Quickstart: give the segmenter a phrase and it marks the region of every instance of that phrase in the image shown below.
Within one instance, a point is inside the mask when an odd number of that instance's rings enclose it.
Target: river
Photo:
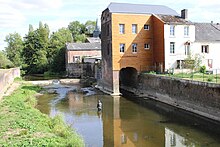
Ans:
[[[51,116],[52,117],[58,114],[62,115],[65,122],[78,132],[83,138],[87,147],[118,147],[122,146],[129,147],[175,147],[189,146],[220,147],[220,132],[214,132],[208,128],[215,127],[208,123],[202,124],[203,120],[194,117],[193,115],[182,112],[179,110],[158,102],[146,99],[145,100],[141,100],[132,96],[124,96],[112,97],[92,88],[82,88],[81,84],[68,85],[54,84],[43,88],[58,94],[45,94],[39,97],[38,98],[38,103],[37,108],[42,112]],[[96,107],[99,99],[103,104],[103,108],[101,112],[98,112]]]

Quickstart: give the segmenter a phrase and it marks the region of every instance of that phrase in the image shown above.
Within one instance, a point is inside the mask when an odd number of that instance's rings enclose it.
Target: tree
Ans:
[[[9,60],[7,58],[5,54],[1,51],[0,52],[0,69],[3,68],[3,69],[8,68],[14,67],[13,63]]]
[[[38,30],[30,31],[31,30],[29,27],[29,32],[26,36],[24,40],[24,44],[23,55],[25,64],[25,68],[27,71],[27,73],[43,73],[48,70],[48,66],[47,53],[49,42],[49,28],[47,24],[43,25],[40,21],[39,26]]]
[[[70,42],[74,41],[73,40],[70,30],[65,28],[61,28],[56,32],[53,33],[50,38],[50,45],[48,49],[48,59],[50,67],[50,70],[53,72],[60,72],[65,71],[65,47],[66,43]]]
[[[16,67],[22,66],[23,62],[22,56],[21,54],[23,50],[23,42],[21,36],[17,33],[10,33],[10,34],[6,36],[5,42],[7,42],[7,47],[5,47],[6,54],[8,59],[16,66],[18,66]]]
[[[86,30],[86,34],[92,34],[95,29],[96,25],[96,22],[94,21],[88,20],[87,22],[86,20],[85,26]]]
[[[196,55],[192,56],[191,52],[186,59],[184,61],[184,68],[186,68],[198,70],[200,67],[202,63],[202,61],[204,57],[199,54],[194,54]]]
[[[83,34],[85,34],[86,28],[84,24],[82,24],[78,21],[72,21],[74,22],[70,22],[69,26],[68,24],[68,29],[71,31],[73,38],[75,42],[80,41],[78,40],[77,40],[79,37],[80,36]],[[82,41],[83,41],[83,40],[79,40]],[[81,39],[83,37],[80,38]]]

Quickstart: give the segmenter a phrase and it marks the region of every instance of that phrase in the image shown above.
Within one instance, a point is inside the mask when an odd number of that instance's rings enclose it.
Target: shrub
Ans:
[[[207,72],[206,71],[206,66],[201,66],[200,68],[200,72],[203,73]]]

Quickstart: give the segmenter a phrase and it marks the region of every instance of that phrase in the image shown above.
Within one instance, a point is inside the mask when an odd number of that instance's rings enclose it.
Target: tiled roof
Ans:
[[[136,4],[120,3],[110,3],[110,6],[109,4],[108,8],[111,13],[127,13],[144,14],[159,14],[166,15],[179,16],[179,14],[174,10],[166,6],[160,5],[152,5],[140,4]]]
[[[209,23],[195,23],[195,41],[198,42],[220,42],[220,25]]]
[[[66,46],[67,50],[101,50],[101,43],[68,43]]]
[[[89,43],[95,43],[96,42],[101,43],[101,39],[98,37],[88,37],[86,38]]]
[[[182,18],[179,16],[164,15],[157,15],[161,20],[168,24],[189,24],[187,25],[192,24],[194,24],[192,22]]]

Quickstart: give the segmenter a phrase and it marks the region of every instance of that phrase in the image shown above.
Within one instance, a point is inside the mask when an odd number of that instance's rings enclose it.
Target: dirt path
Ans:
[[[14,92],[14,90],[16,90],[21,84],[17,82],[13,82],[1,96],[0,94],[0,102],[4,96],[8,96]]]

